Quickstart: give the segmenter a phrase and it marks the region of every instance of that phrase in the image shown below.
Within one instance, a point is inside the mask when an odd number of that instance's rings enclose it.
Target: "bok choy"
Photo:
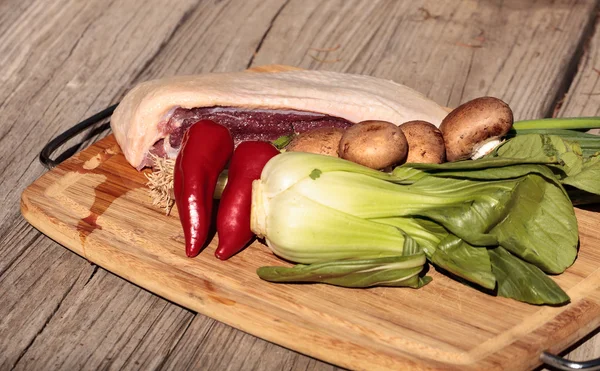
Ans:
[[[288,152],[275,157],[265,166],[260,179],[253,183],[251,228],[280,257],[301,264],[294,267],[261,267],[258,272],[261,278],[275,282],[319,282],[352,287],[395,284],[419,288],[428,278],[415,278],[422,268],[417,259],[424,256],[434,264],[455,275],[489,290],[497,289],[497,294],[532,303],[563,303],[569,298],[544,272],[560,273],[573,263],[577,253],[577,223],[572,206],[560,183],[546,165],[558,160],[546,158],[533,161],[503,158],[467,161],[463,164],[494,162],[491,168],[462,168],[452,164],[443,164],[433,169],[407,166],[400,167],[390,174],[373,170],[342,159],[300,152]],[[513,277],[530,277],[534,286],[525,288]],[[417,266],[408,266],[408,260]]]

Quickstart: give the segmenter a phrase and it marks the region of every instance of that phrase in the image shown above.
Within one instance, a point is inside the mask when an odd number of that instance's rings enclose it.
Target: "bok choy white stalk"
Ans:
[[[390,175],[346,161],[331,157],[299,152],[289,152],[277,156],[266,164],[260,180],[254,180],[252,194],[251,229],[259,237],[265,237],[267,244],[277,256],[299,263],[311,263],[353,258],[377,258],[402,255],[406,235],[395,227],[370,221],[356,214],[321,203],[319,198],[302,191],[301,186],[307,182],[317,182],[325,186],[322,177],[331,172],[342,175],[348,174],[363,175],[369,179],[384,179],[393,181],[395,178]],[[314,191],[325,196],[332,194],[327,189]],[[347,190],[338,190],[350,196]]]
[[[372,221],[345,211],[331,207],[305,195],[297,186],[304,182],[323,181],[322,177],[331,172],[343,175],[352,174],[367,178],[394,181],[395,177],[350,162],[330,157],[298,152],[289,152],[276,157],[265,166],[261,178],[253,183],[251,219],[251,228],[258,237],[264,237],[267,244],[275,254],[283,258],[300,264],[292,268],[280,267],[262,267],[257,272],[261,278],[275,282],[320,282],[347,287],[398,286],[419,287],[429,282],[430,278],[418,276],[426,262],[425,254],[415,241],[396,227]],[[319,164],[317,169],[310,164]]]

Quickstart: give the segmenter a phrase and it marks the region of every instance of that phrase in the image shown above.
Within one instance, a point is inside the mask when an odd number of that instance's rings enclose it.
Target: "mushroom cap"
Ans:
[[[456,161],[470,158],[473,152],[481,145],[485,142],[493,138],[499,138],[507,134],[511,128],[513,123],[513,115],[512,111],[508,105],[500,99],[492,97],[480,97],[472,100],[461,105],[448,114],[441,124],[440,129],[443,135],[446,149],[446,157],[447,161]]]
[[[295,137],[286,147],[286,151],[306,152],[327,155],[335,157],[339,157],[338,151],[340,139],[341,139],[344,132],[343,129],[335,127],[321,127],[303,133]]]
[[[408,150],[408,144],[405,136],[402,131],[397,125],[384,121],[371,120],[358,123],[346,129],[339,144],[339,151],[340,157],[359,164],[375,169],[386,169],[405,160]]]
[[[399,126],[403,132],[407,140],[409,148],[406,163],[434,163],[439,164],[445,162],[446,154],[444,139],[441,131],[434,125],[426,121],[418,120],[405,122]]]

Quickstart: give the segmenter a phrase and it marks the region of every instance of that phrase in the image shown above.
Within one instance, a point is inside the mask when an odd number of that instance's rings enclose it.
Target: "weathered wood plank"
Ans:
[[[219,322],[212,321],[203,316],[198,315],[163,367],[168,370],[194,369],[217,370],[227,369],[233,370],[341,370],[339,368],[299,354],[232,328]]]
[[[43,331],[48,320],[52,318],[64,299],[75,286],[82,286],[90,275],[93,269],[90,264],[83,263],[81,259],[66,251],[62,247],[42,237],[28,226],[28,240],[34,239],[29,248],[22,253],[17,263],[13,264],[0,278],[0,319],[0,369],[9,369],[23,357],[24,352],[39,333]]]
[[[61,303],[57,311],[14,368],[19,370],[38,369],[42,364],[52,369],[120,369],[126,365],[132,368],[155,368],[160,365],[176,343],[193,317],[193,314],[129,283],[97,267],[97,274],[77,290],[71,290]],[[132,353],[140,353],[144,355],[143,359],[131,359]]]
[[[580,40],[593,20],[596,1],[591,0],[531,1],[400,1],[386,0],[370,1],[342,0],[322,2],[316,1],[292,0],[277,19],[253,62],[257,65],[268,63],[292,64],[300,67],[363,73],[391,79],[412,87],[443,105],[451,107],[470,99],[484,95],[498,96],[510,104],[518,119],[543,117],[551,110],[557,93],[563,85],[563,73],[574,57]]]
[[[584,53],[579,63],[577,72],[574,77],[569,89],[561,100],[561,105],[557,111],[557,115],[563,117],[571,117],[596,116],[600,115],[600,31],[598,21],[595,29],[586,42]]]
[[[6,56],[6,46],[18,47],[19,43],[10,43],[6,42],[8,38],[7,32],[12,29],[14,31],[14,24],[22,23],[22,16],[28,13],[27,9],[35,4],[35,0],[5,0],[0,3],[0,35],[3,35],[0,50],[2,57]]]
[[[200,2],[199,7],[185,19],[178,31],[147,68],[134,83],[154,78],[176,75],[198,74],[212,72],[239,71],[247,67],[268,28],[272,20],[286,3],[286,0],[266,0],[262,1],[236,1]]]

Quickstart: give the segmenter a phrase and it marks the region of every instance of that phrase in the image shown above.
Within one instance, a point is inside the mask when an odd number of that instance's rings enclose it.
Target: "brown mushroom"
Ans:
[[[384,121],[363,121],[352,126],[347,129],[341,139],[339,145],[339,151],[340,157],[374,169],[386,169],[405,160],[408,150],[408,144],[405,136],[400,128],[392,123]]]
[[[513,123],[513,114],[509,106],[501,100],[493,97],[481,97],[462,104],[447,115],[440,125],[440,129],[443,135],[446,148],[446,155],[447,161],[456,161],[471,158],[479,158],[486,154],[494,148],[501,142],[500,138],[507,134]]]
[[[297,136],[285,147],[286,151],[306,152],[326,155],[335,157],[339,157],[338,150],[340,140],[344,132],[342,129],[334,127],[322,127],[305,132]]]
[[[406,122],[399,126],[406,138],[408,143],[408,153],[406,163],[432,163],[439,164],[445,162],[446,154],[444,139],[440,130],[434,125],[428,122],[419,120]]]

